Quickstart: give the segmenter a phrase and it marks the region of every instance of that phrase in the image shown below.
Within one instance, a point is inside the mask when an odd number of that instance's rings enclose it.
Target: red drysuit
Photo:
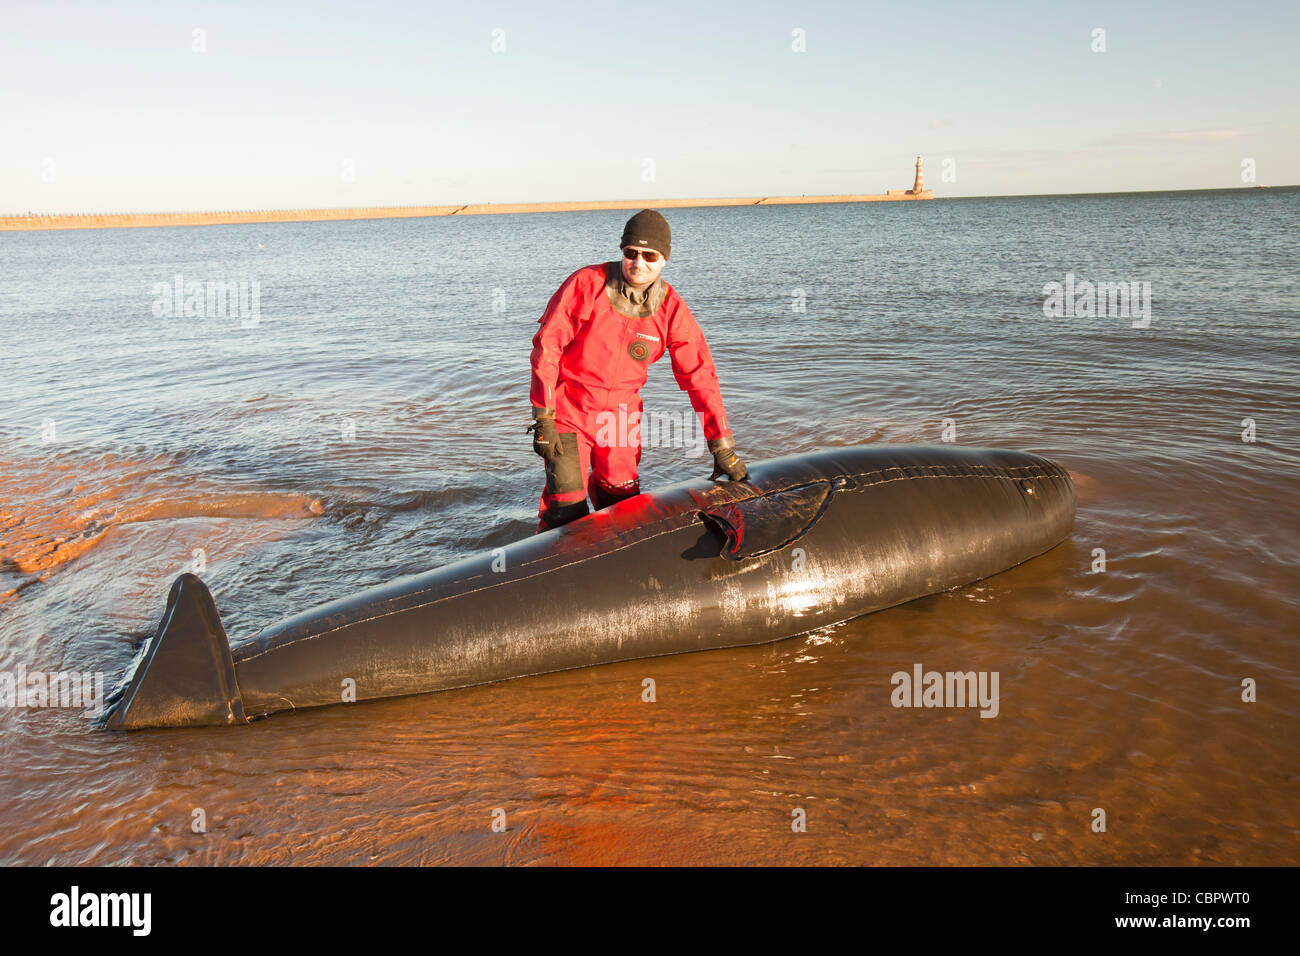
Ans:
[[[549,302],[533,340],[530,398],[534,408],[555,408],[557,432],[577,432],[581,475],[591,475],[587,489],[554,495],[544,490],[538,516],[554,501],[564,503],[583,501],[592,484],[602,485],[605,499],[636,493],[640,446],[638,422],[642,408],[639,391],[646,381],[649,366],[669,350],[675,377],[701,420],[705,441],[729,436],[716,370],[703,333],[684,301],[666,282],[663,301],[651,316],[636,319],[615,309],[606,287],[616,279],[622,266],[618,261],[584,267],[568,277]]]

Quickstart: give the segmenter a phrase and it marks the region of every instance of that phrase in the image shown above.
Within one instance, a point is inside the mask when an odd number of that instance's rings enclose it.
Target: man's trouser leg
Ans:
[[[537,533],[561,526],[589,513],[586,497],[585,477],[590,466],[590,445],[581,433],[573,429],[573,423],[556,421],[563,454],[545,462],[546,484],[539,505],[539,521]]]
[[[640,493],[638,471],[641,454],[640,432],[641,405],[639,400],[625,414],[626,428],[617,428],[598,433],[597,440],[591,450],[591,476],[587,487],[593,507],[599,510]],[[607,413],[617,416],[618,410]]]

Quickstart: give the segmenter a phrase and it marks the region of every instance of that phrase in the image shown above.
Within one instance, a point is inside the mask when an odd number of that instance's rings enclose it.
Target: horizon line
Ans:
[[[1267,190],[1291,191],[1300,190],[1300,184],[1275,185],[1254,184],[1230,187],[1163,188],[1090,192],[1042,193],[1006,193],[966,196],[934,196],[930,189],[919,195],[902,189],[882,194],[845,194],[726,197],[704,197],[645,199],[562,200],[543,202],[423,203],[383,206],[268,207],[235,209],[126,211],[57,213],[51,212],[0,213],[0,231],[24,231],[24,227],[11,224],[16,220],[68,220],[83,217],[210,217],[229,216],[338,214],[337,220],[376,218],[429,218],[456,215],[501,214],[529,214],[545,212],[604,211],[629,208],[706,208],[719,206],[849,204],[875,202],[919,202],[1014,198],[1073,198],[1215,192],[1222,193]],[[431,210],[405,217],[386,214],[405,210]],[[350,217],[346,213],[368,213]],[[297,221],[330,221],[303,219]]]

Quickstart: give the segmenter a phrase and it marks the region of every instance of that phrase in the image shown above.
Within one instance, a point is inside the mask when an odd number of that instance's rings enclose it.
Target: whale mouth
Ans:
[[[741,561],[781,550],[808,533],[825,513],[835,490],[843,484],[843,479],[817,481],[738,501],[709,505],[699,512],[699,519],[725,536],[719,556],[732,561]]]

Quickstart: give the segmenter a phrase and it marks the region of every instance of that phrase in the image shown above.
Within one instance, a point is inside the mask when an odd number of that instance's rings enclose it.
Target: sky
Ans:
[[[1283,2],[814,2],[447,3],[350,0],[346,2],[75,2],[6,0],[0,35],[0,213],[162,211],[875,193],[911,187],[915,156],[925,156],[926,184],[939,197],[1207,188],[1300,184],[1300,2]]]

